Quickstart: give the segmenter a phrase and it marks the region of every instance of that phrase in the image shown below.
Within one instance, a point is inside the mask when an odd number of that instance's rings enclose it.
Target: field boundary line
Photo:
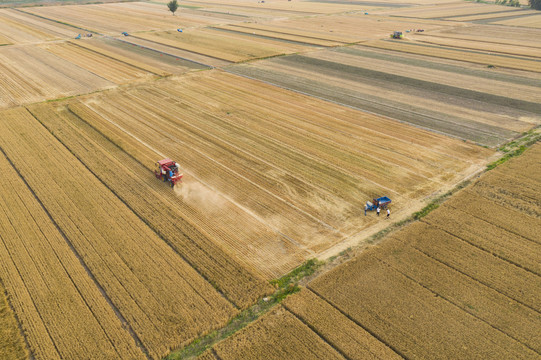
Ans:
[[[136,333],[117,307],[114,304],[94,275],[89,268],[82,257],[64,232],[49,212],[45,206],[23,176],[18,169],[12,162],[10,158],[5,154],[4,150],[0,148],[0,152],[3,153],[19,176],[28,188],[41,207],[47,215],[69,247],[81,264],[87,274],[94,283],[104,298],[110,306],[121,323],[132,337],[137,345],[146,357],[149,360],[151,360],[150,354]],[[25,109],[42,127],[43,125],[25,106]],[[54,134],[52,135],[59,141]],[[44,127],[49,133],[50,133],[48,129]]]
[[[155,49],[142,45],[133,43],[126,40],[121,39],[106,35],[103,35],[104,38],[108,38],[117,41],[132,45],[162,54],[180,59],[200,65],[211,69],[215,67],[214,66],[206,64],[193,60],[178,56],[165,52]],[[152,40],[143,39],[144,40],[156,43],[158,42],[150,41]],[[164,44],[159,44],[163,46],[169,46]],[[134,37],[140,39],[139,37],[133,36]]]
[[[82,293],[79,287],[77,282],[73,279],[72,275],[68,269],[65,264],[61,259],[58,253],[47,237],[45,237],[45,240],[49,246],[54,257],[62,268],[82,300],[92,315],[96,322],[102,330],[106,337],[110,342],[112,344],[115,351],[119,356],[123,356],[118,352],[118,349],[114,346],[114,342],[109,333],[103,326],[89,304],[87,298]],[[34,215],[29,208],[25,205],[25,209],[29,212],[31,217],[37,225],[38,224],[38,220],[34,218]],[[17,196],[21,201],[21,203],[24,203],[19,193]],[[43,234],[41,228],[39,228],[41,234]],[[22,246],[26,248],[26,244]]]
[[[457,308],[462,312],[477,319],[482,322],[486,324],[498,332],[499,332],[519,343],[524,346],[538,354],[541,354],[540,352],[532,348],[528,345],[519,340],[482,318],[467,311],[463,308],[445,296],[433,290],[429,287],[423,284],[409,275],[405,272],[399,269],[383,259],[377,255],[371,255],[375,258],[382,263],[385,264],[395,271],[408,279],[413,282],[417,284],[431,293],[442,299],[451,305]],[[406,245],[414,250],[420,253],[430,259],[435,260],[424,253],[413,247]],[[460,272],[452,268],[451,267],[451,271]],[[493,291],[497,292],[495,289],[489,288]],[[485,284],[484,286],[488,288]]]
[[[398,119],[398,118],[374,112],[352,105],[344,103],[324,97],[306,92],[282,85],[266,80],[259,79],[251,76],[235,72],[229,69],[223,69],[223,71],[239,76],[243,77],[287,90],[295,92],[312,98],[316,98],[323,101],[329,102],[368,114],[375,116],[384,118],[421,129],[430,132],[460,140],[465,140],[457,135],[446,133],[445,132],[430,128],[413,123]],[[444,122],[442,120],[432,116],[409,110],[402,109],[391,105],[387,105],[379,102],[361,97],[356,97],[359,99],[376,105],[381,107],[385,107],[415,115],[420,116],[441,122]],[[507,139],[503,139],[498,143],[493,146],[498,147],[505,143]],[[484,134],[501,138],[501,137],[479,130],[478,131],[484,133]],[[467,140],[474,144],[481,144],[471,140]]]
[[[529,305],[523,303],[522,301],[518,300],[511,296],[506,294],[481,280],[477,279],[472,276],[449,264],[432,256],[416,246],[412,245],[412,249],[413,248],[427,256],[435,261],[440,263],[454,270],[471,279],[475,282],[479,283],[491,289],[508,298],[513,300],[522,305],[539,314],[541,314],[541,312]]]
[[[353,322],[379,341],[386,346],[392,350],[398,355],[404,359],[410,359],[399,350],[385,341],[378,335],[373,332],[359,322],[353,318],[348,314],[340,309],[339,307],[334,305],[333,303],[328,300],[309,285],[307,285],[307,288],[320,298],[347,318]]]
[[[39,18],[57,23],[63,25],[71,27],[88,32],[97,34],[98,35],[104,35],[97,31],[84,28],[71,24],[67,23],[57,20],[45,17],[45,16],[40,15],[25,11],[19,8],[10,8],[12,9],[19,12],[29,15],[34,16]]]
[[[282,305],[286,310],[288,312],[306,326],[315,334],[327,344],[341,355],[346,359],[348,360],[352,360],[351,357],[347,356],[343,351],[339,349],[331,342],[324,336],[317,331],[313,326],[307,322],[300,316],[295,313],[289,309],[286,305],[282,303]]]
[[[33,352],[23,328],[22,323],[19,318],[11,301],[9,295],[2,279],[0,277],[0,286],[2,287],[4,296],[7,304],[11,311],[15,319],[20,335],[24,342],[28,353],[28,360],[35,360]],[[0,150],[3,154],[3,149],[0,149]],[[3,239],[2,242],[3,244]]]
[[[491,55],[500,55],[498,54],[507,55],[505,56],[514,54],[513,53],[497,50],[492,50]],[[428,40],[415,40],[418,42],[425,44],[444,46],[436,42]],[[537,61],[541,60],[541,56],[529,55],[521,55],[521,56],[527,57],[522,60],[532,60],[527,58],[533,58]],[[462,45],[462,46],[458,45],[454,45],[455,48],[462,49],[471,50],[475,50],[475,48]],[[487,41],[486,43],[492,44],[503,45],[507,45],[511,46],[511,44],[509,44],[494,42]],[[446,38],[444,39],[446,39],[469,40],[469,39]],[[539,50],[539,48],[530,46],[529,48],[535,49]],[[478,40],[472,40],[475,41],[480,41]]]
[[[529,238],[523,235],[517,233],[512,230],[511,230],[490,222],[479,217],[475,214],[473,214],[469,212],[463,211],[464,212],[465,212],[471,216],[475,217],[476,219],[483,220],[486,222],[491,224],[501,229],[511,233],[527,240],[534,243],[541,245],[541,242]],[[499,206],[503,206],[489,199],[486,200],[488,200]],[[457,210],[461,210],[454,206],[450,205],[449,206]],[[529,215],[524,215],[527,216]]]
[[[471,242],[463,238],[456,234],[455,234],[440,226],[432,223],[423,218],[419,221],[423,222],[432,227],[434,227],[454,237],[470,245],[494,256],[503,261],[507,262],[524,270],[534,275],[541,276],[540,274],[522,265],[504,257],[473,242]],[[495,225],[491,223],[482,219],[479,219],[491,225]],[[495,226],[498,228],[506,231],[508,230]],[[524,240],[530,240],[526,238],[522,237]],[[453,209],[457,209],[453,207]]]
[[[94,53],[119,62],[126,65],[143,71],[152,74],[156,75],[160,77],[164,77],[168,75],[165,75],[159,74],[153,71],[143,68],[120,59],[104,53],[102,53],[97,50],[86,47],[77,42],[70,40],[69,39],[68,43],[76,46],[80,48]]]
[[[168,246],[187,264],[200,276],[219,294],[236,309],[241,309],[234,302],[225,295],[221,289],[217,289],[214,285],[206,276],[201,273],[197,267],[185,258],[182,254],[178,252],[172,244],[167,240],[144,218],[129,205],[117,192],[110,188],[104,180],[100,177],[78,156],[52,132],[40,121],[32,113],[32,115],[50,134],[54,136],[57,141],[72,155],[101,183],[120,201],[159,238]],[[206,254],[208,254],[205,250],[198,246],[196,242],[192,242]],[[74,114],[76,116],[82,121],[86,122]]]
[[[232,64],[236,62],[210,55],[198,52],[175,46],[161,43],[160,42],[145,38],[134,35],[128,35],[134,38],[158,44],[164,46],[170,47],[175,49],[184,51],[203,56],[222,61],[228,62]],[[214,66],[208,65],[204,65],[209,67],[214,68]],[[138,46],[140,45],[135,44]],[[192,61],[195,62],[197,61]]]

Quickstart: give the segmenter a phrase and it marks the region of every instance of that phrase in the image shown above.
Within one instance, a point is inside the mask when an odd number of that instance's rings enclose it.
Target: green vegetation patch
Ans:
[[[229,322],[226,326],[197,339],[187,346],[180,350],[174,351],[164,359],[175,360],[195,358],[218,342],[232,335],[257,319],[283,300],[290,295],[300,291],[298,284],[300,280],[314,273],[325,262],[314,259],[310,259],[281,278],[273,280],[270,283],[276,287],[276,291],[272,295],[262,298],[253,306],[243,311]]]

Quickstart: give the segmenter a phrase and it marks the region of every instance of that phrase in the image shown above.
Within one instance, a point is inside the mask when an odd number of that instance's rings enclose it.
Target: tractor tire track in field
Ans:
[[[101,294],[118,318],[121,323],[126,329],[132,337],[137,345],[144,354],[148,360],[152,359],[148,351],[136,333],[117,307],[114,304],[101,285],[97,280],[80,254],[75,248],[62,229],[54,219],[48,210],[20,172],[19,170],[7,155],[1,147],[0,151],[5,157],[34,197],[62,237],[81,265],[84,269],[86,273],[95,285]],[[41,124],[28,109],[27,110],[37,122]],[[54,345],[56,349],[56,345],[53,340]]]
[[[332,231],[339,231],[333,227],[322,220],[312,215],[301,209],[292,203],[273,193],[267,189],[256,183],[251,180],[245,176],[231,169],[224,164],[209,156],[200,149],[191,148],[194,151],[211,162],[215,164],[219,167],[223,168],[249,183],[255,187],[280,201],[296,211],[311,219],[320,224],[326,228]],[[183,145],[186,145],[182,140],[175,138],[170,137],[169,134],[165,133],[162,129],[158,128],[153,124],[146,124],[151,128],[165,138],[170,138],[170,140]]]

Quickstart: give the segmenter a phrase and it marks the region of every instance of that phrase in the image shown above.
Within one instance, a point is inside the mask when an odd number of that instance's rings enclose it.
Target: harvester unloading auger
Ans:
[[[183,174],[179,174],[179,167],[177,163],[167,157],[166,159],[161,160],[156,163],[157,168],[154,172],[155,176],[159,179],[165,182],[169,182],[171,187],[175,187],[175,184],[182,181]]]

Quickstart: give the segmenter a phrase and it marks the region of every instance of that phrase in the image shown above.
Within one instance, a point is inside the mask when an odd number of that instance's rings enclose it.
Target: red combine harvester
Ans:
[[[179,165],[172,160],[167,158],[156,162],[157,168],[154,172],[155,176],[159,179],[165,182],[169,181],[171,187],[174,187],[177,182],[181,182],[183,175],[179,173]]]

